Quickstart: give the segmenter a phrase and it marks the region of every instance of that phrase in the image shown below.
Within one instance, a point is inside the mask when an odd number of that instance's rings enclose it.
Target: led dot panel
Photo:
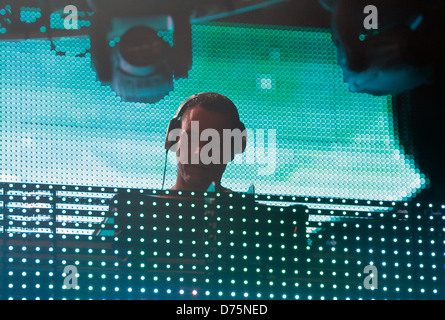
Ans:
[[[0,299],[268,299],[292,300],[375,299],[444,299],[445,293],[442,284],[445,278],[445,204],[436,204],[281,196],[220,193],[173,192],[145,189],[126,189],[101,187],[2,183],[0,187],[1,205],[0,224]],[[65,266],[74,266],[79,274],[76,288],[66,288]],[[369,265],[375,267],[376,282],[367,281]]]
[[[54,39],[52,51],[49,40],[0,41],[0,161],[0,181],[28,183],[99,186],[126,188],[161,188],[164,154],[163,143],[168,122],[184,99],[197,92],[208,91],[220,92],[234,101],[250,134],[246,153],[237,157],[228,167],[222,181],[225,186],[235,191],[245,191],[252,182],[258,193],[268,194],[382,200],[400,200],[413,195],[425,185],[425,179],[399,144],[392,119],[393,103],[390,96],[377,97],[358,93],[350,93],[343,81],[329,30],[213,23],[192,25],[193,63],[188,78],[175,80],[173,92],[157,103],[153,104],[123,102],[110,88],[99,83],[91,64],[89,37]],[[167,169],[166,187],[172,186],[176,177],[174,154],[170,153]],[[24,8],[20,17],[26,21],[38,20],[40,13],[36,8]],[[59,28],[63,19],[55,12],[51,19],[51,28]],[[85,12],[81,20],[86,26],[90,20]],[[171,35],[160,33],[161,37],[171,42]]]

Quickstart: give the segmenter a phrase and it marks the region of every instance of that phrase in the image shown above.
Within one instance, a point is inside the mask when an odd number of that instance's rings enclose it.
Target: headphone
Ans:
[[[168,152],[176,142],[168,140],[169,135],[172,130],[181,128],[181,117],[189,107],[191,101],[200,96],[208,94],[212,94],[212,92],[203,92],[201,93],[195,94],[186,99],[180,106],[177,111],[174,117],[170,120],[166,134],[165,143],[165,148]],[[233,129],[238,129],[243,133],[246,129],[245,125],[241,122],[238,115],[237,123]],[[247,143],[247,136],[243,134],[242,141],[242,148],[240,153],[244,153]]]
[[[166,150],[164,168],[162,186],[162,191],[164,188],[165,176],[166,172],[167,158],[168,152],[176,142],[168,140],[169,135],[172,130],[181,128],[181,117],[190,106],[190,102],[199,96],[207,94],[211,94],[213,92],[204,92],[195,94],[186,99],[179,107],[174,117],[170,121],[167,129],[165,141],[165,148]],[[245,126],[240,120],[238,115],[237,123],[233,129],[239,129],[242,133],[246,130]],[[242,137],[242,145],[241,152],[236,153],[242,153],[245,151],[247,143],[247,136],[244,134]],[[232,147],[233,153],[232,151],[233,156],[236,154],[233,149],[234,142],[232,137]]]

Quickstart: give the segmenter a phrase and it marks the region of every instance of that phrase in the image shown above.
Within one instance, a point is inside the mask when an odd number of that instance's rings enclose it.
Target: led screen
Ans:
[[[205,91],[219,92],[233,100],[249,133],[247,149],[227,167],[221,184],[235,191],[245,191],[253,183],[257,193],[387,200],[401,200],[418,192],[425,183],[424,177],[401,147],[392,121],[393,104],[391,96],[378,97],[359,93],[350,93],[342,78],[330,32],[323,29],[243,25],[223,23],[192,24],[193,62],[188,78],[175,80],[173,90],[162,100],[153,104],[125,102],[108,86],[98,83],[89,52],[90,42],[88,37],[46,40],[0,41],[0,72],[1,156],[0,180],[7,182],[46,183],[95,186],[143,188],[161,188],[165,154],[164,145],[166,127],[182,101],[192,94]],[[166,188],[173,186],[176,177],[175,154],[169,152],[166,176]]]
[[[41,27],[42,39],[0,41],[0,289],[0,299],[383,299],[443,298],[444,204],[400,202],[425,187],[425,178],[400,143],[393,116],[396,105],[392,97],[349,92],[343,78],[329,30],[211,22],[192,25],[192,65],[187,78],[174,80],[174,89],[156,104],[125,102],[110,87],[98,81],[90,52],[91,44],[88,36],[48,39],[48,29]],[[161,197],[176,193],[161,190],[165,155],[164,142],[167,125],[181,103],[192,94],[205,91],[219,92],[233,100],[248,131],[247,149],[227,167],[221,184],[234,191],[245,191],[254,183],[256,194],[178,192],[185,200],[171,201]],[[173,186],[176,176],[175,154],[168,152],[165,188]],[[39,8],[22,8],[20,18],[23,23],[34,23],[43,17]],[[64,29],[61,14],[53,13],[50,20],[50,30]],[[159,36],[172,45],[172,33],[160,31]],[[89,27],[87,13],[80,12],[82,26]],[[108,43],[113,48],[121,40],[117,36]],[[0,25],[0,35],[8,32],[6,25]],[[7,9],[0,9],[0,16],[6,15]]]

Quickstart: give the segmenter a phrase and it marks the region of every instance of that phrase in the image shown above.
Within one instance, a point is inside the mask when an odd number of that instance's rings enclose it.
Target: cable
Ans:
[[[162,187],[161,191],[162,190],[164,189],[164,185],[166,172],[167,163],[168,150],[168,148],[166,151],[164,164],[163,179],[162,183]]]

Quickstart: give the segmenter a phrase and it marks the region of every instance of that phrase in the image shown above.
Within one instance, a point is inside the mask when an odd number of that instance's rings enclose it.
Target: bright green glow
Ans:
[[[75,57],[90,48],[89,38],[63,38],[55,40],[56,50],[67,51],[65,56],[55,55],[48,40],[28,40],[20,42],[0,42],[0,102],[2,146],[0,180],[18,180],[34,183],[49,183],[144,188],[159,188],[162,180],[165,130],[169,120],[184,99],[194,93],[205,91],[217,91],[231,98],[239,108],[241,118],[250,132],[246,154],[259,143],[258,129],[264,129],[265,151],[254,163],[247,163],[245,154],[227,167],[222,183],[235,191],[245,191],[253,181],[257,193],[289,194],[317,196],[379,199],[401,199],[422,187],[423,179],[416,171],[413,160],[408,158],[399,147],[392,121],[392,104],[389,96],[377,97],[359,93],[350,93],[343,81],[330,33],[326,30],[268,27],[213,23],[192,26],[193,46],[193,64],[187,79],[177,79],[169,96],[154,104],[122,102],[109,87],[99,84],[92,69],[90,56]],[[267,174],[257,174],[271,159],[267,149],[268,129],[275,129],[277,138],[276,166]],[[174,153],[170,153],[166,186],[172,185],[176,177]],[[58,24],[61,17],[51,16],[51,25]]]

